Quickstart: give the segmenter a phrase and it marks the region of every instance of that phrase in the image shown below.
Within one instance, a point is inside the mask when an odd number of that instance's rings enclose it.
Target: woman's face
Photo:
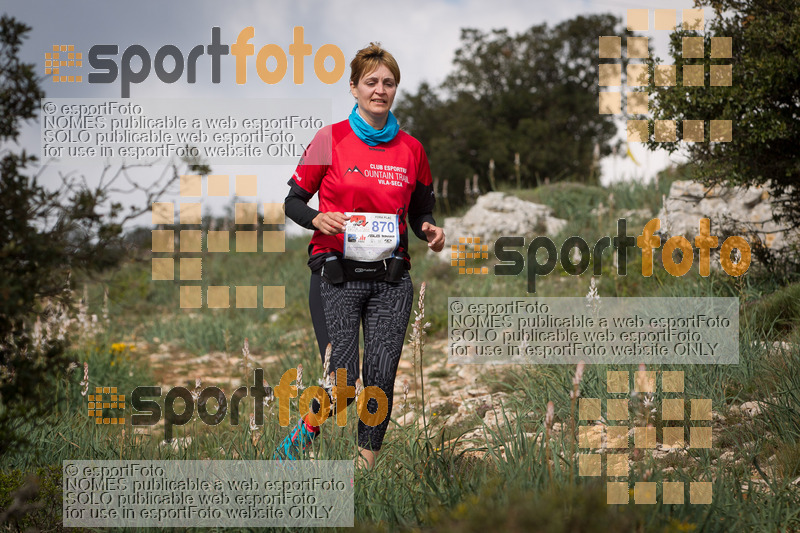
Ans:
[[[397,91],[397,84],[394,76],[385,65],[380,65],[377,69],[364,75],[355,86],[351,81],[351,92],[357,100],[359,109],[369,122],[377,121],[379,123],[385,120],[391,107]]]

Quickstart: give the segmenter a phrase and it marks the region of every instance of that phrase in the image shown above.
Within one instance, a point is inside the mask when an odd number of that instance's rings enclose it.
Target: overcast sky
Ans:
[[[376,2],[366,3],[349,0],[260,2],[160,1],[141,0],[137,2],[48,0],[44,1],[14,1],[4,11],[34,28],[22,49],[23,60],[34,62],[44,75],[44,54],[55,44],[75,44],[75,50],[86,52],[94,44],[117,44],[121,51],[133,44],[141,44],[153,54],[164,44],[174,44],[186,54],[194,45],[210,43],[212,26],[220,26],[222,44],[232,44],[243,27],[254,26],[256,50],[273,42],[288,52],[295,26],[304,26],[306,42],[316,50],[324,44],[334,44],[342,50],[348,63],[357,50],[372,41],[379,41],[396,56],[402,72],[400,90],[414,91],[423,80],[437,86],[449,72],[462,28],[495,29],[506,28],[515,34],[543,21],[551,25],[581,14],[610,12],[624,20],[628,8],[691,8],[693,1],[562,0],[558,2],[521,0],[408,0],[402,3]],[[326,85],[314,75],[312,58],[305,59],[305,82],[296,86],[291,79],[291,56],[288,73],[281,83],[267,86],[255,76],[254,58],[250,58],[250,79],[245,86],[234,83],[232,58],[222,62],[222,79],[220,84],[211,84],[206,62],[198,62],[198,82],[190,85],[183,78],[173,85],[160,82],[153,73],[147,81],[131,88],[131,98],[330,98],[333,121],[345,119],[354,101],[348,91],[349,68],[338,84]],[[664,154],[648,153],[642,146],[632,146],[641,167],[627,159],[610,157],[603,161],[604,180],[648,178],[670,162]],[[293,169],[285,166],[242,167],[213,165],[215,174],[258,174],[259,202],[282,201],[287,189],[285,184]],[[45,79],[42,84],[48,98],[119,98],[119,82],[106,85],[82,83],[62,84]],[[20,142],[32,151],[39,152],[39,123],[27,126]],[[667,57],[667,31],[652,31],[643,33],[649,36],[658,56]],[[98,171],[90,166],[72,166],[60,170],[81,172],[91,179]],[[46,169],[42,181],[53,184],[59,180],[55,167]],[[140,176],[144,183],[150,175]]]

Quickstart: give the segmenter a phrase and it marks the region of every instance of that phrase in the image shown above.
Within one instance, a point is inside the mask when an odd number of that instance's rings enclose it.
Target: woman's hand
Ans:
[[[445,237],[443,229],[433,225],[428,222],[424,222],[421,227],[422,232],[426,234],[428,245],[434,252],[441,252],[445,245]]]
[[[341,212],[321,212],[312,220],[312,224],[325,235],[335,235],[344,231],[347,221],[350,219]]]

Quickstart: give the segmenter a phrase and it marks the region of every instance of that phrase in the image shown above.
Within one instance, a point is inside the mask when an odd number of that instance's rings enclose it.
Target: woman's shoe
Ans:
[[[304,419],[301,418],[299,422],[278,446],[273,455],[273,460],[299,460],[311,445],[320,430],[314,431],[309,429]]]

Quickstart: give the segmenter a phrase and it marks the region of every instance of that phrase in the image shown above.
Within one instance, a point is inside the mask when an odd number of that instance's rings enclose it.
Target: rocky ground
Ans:
[[[489,366],[447,364],[447,339],[428,340],[424,350],[423,374],[426,386],[425,417],[437,435],[442,430],[448,438],[445,445],[470,456],[481,457],[486,453],[488,443],[503,458],[508,443],[497,439],[496,435],[516,435],[515,411],[526,418],[522,422],[526,438],[538,440],[543,427],[543,406],[532,406],[529,412],[510,408],[514,399],[494,385],[497,370]],[[177,351],[164,343],[150,351],[149,360],[158,384],[167,389],[177,385],[189,386],[200,378],[203,387],[215,384],[227,392],[243,384],[243,358],[241,352],[234,354],[214,352],[199,356]],[[753,401],[712,411],[713,464],[720,468],[746,462],[752,474],[752,483],[764,490],[770,490],[764,476],[772,478],[775,455],[762,460],[757,468],[751,460],[755,442],[742,440],[747,435],[755,435],[753,430],[763,414],[765,402]],[[390,425],[390,433],[398,426],[406,427],[413,424],[423,428],[420,405],[415,405],[414,385],[414,368],[410,346],[406,345],[399,365],[394,394],[395,401],[392,416],[397,425]],[[656,448],[646,451],[661,465],[664,472],[692,463],[691,452],[687,447],[669,449],[658,444]],[[292,357],[253,353],[248,363],[250,368],[280,365]],[[603,426],[598,423],[589,431],[597,433],[601,446],[596,452],[607,453]],[[315,369],[307,369],[304,378],[306,386],[316,384]],[[563,424],[556,421],[551,432],[551,438],[560,439]],[[783,343],[776,343],[772,349],[787,349]],[[409,383],[409,394],[404,396],[404,383]],[[793,483],[800,486],[800,476]],[[629,464],[634,468],[634,456]]]

